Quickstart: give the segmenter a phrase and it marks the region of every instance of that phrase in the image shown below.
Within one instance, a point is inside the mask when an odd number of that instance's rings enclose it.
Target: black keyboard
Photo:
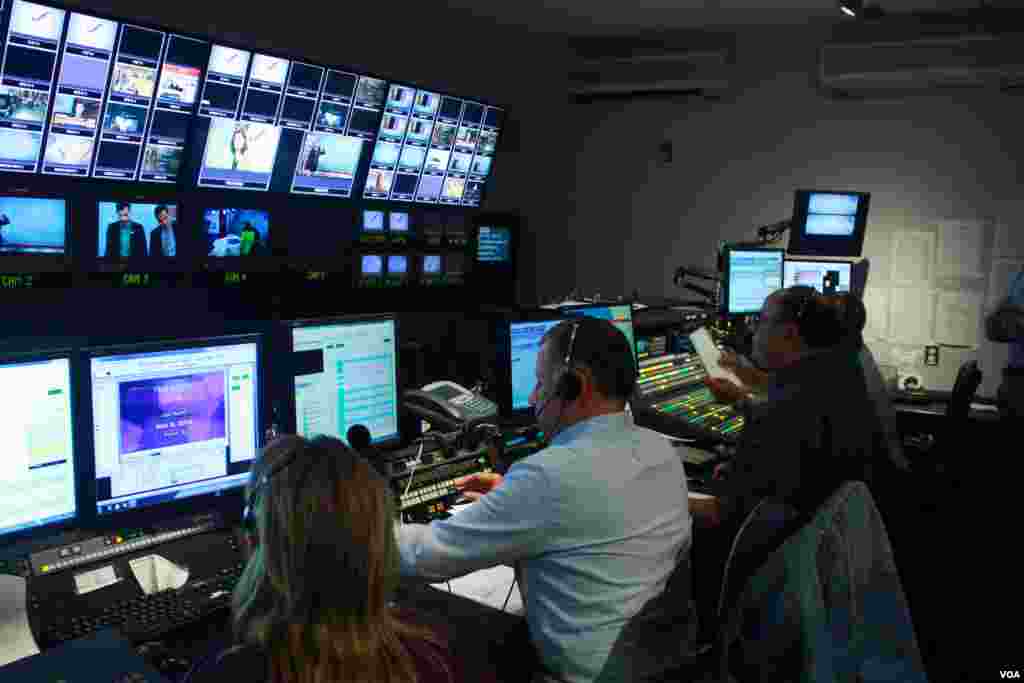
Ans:
[[[41,645],[48,647],[84,636],[106,627],[117,627],[127,639],[138,642],[158,639],[169,633],[189,624],[230,609],[231,594],[245,565],[241,561],[235,565],[221,569],[217,575],[190,582],[179,588],[115,603],[91,614],[56,618],[41,634]]]

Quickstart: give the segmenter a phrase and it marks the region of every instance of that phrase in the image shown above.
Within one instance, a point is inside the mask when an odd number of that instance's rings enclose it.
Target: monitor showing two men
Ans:
[[[127,509],[141,508],[204,494],[209,494],[244,485],[250,463],[258,455],[258,343],[233,341],[239,343],[189,342],[150,352],[130,347],[96,353],[90,357],[94,439],[97,514],[103,515]]]
[[[0,440],[4,452],[0,459],[0,540],[8,534],[73,518],[76,512],[72,425],[70,361],[67,357],[0,363],[0,384],[5,388],[0,393]]]
[[[396,325],[394,319],[376,319],[310,326],[300,326],[293,329],[295,409],[297,434],[307,437],[325,435],[346,439],[348,429],[358,423],[368,428],[373,442],[392,440],[398,437],[397,357]]]
[[[786,259],[785,264],[784,287],[791,287],[801,285],[814,287],[818,292],[824,292],[826,288],[826,277],[831,281],[836,293],[850,292],[850,286],[852,267],[851,262],[836,261],[793,260]]]
[[[783,287],[783,250],[744,250],[734,249],[728,251],[727,275],[728,279],[726,287],[727,297],[727,313],[743,315],[758,313],[769,295]]]

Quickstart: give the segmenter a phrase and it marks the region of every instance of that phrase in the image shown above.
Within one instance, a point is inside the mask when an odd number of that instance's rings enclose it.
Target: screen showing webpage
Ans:
[[[103,514],[164,503],[241,486],[246,482],[249,465],[257,455],[258,419],[258,347],[256,343],[187,347],[169,351],[98,356],[90,359],[98,514]]]
[[[590,317],[607,320],[613,324],[626,338],[636,360],[636,345],[634,337],[634,330],[632,320],[632,309],[630,305],[621,305],[619,306],[604,306],[565,310],[567,315]]]
[[[736,250],[729,252],[727,297],[728,295],[728,312],[732,314],[749,314],[759,312],[768,296],[782,288],[783,278],[783,255],[781,251]]]
[[[70,365],[67,357],[51,360],[0,365],[0,384],[4,389],[0,394],[0,441],[3,447],[3,456],[0,460],[0,538],[9,533],[70,519],[76,513],[72,426],[70,399]]]
[[[397,349],[395,320],[375,320],[295,328],[293,332],[293,349],[296,357],[295,398],[297,433],[308,438],[324,435],[346,440],[348,428],[358,424],[367,427],[374,443],[396,438],[398,434]]]
[[[546,332],[557,325],[561,319],[545,321],[510,323],[511,360],[512,410],[522,410],[529,407],[529,398],[536,384],[536,364],[541,345],[541,340]]]

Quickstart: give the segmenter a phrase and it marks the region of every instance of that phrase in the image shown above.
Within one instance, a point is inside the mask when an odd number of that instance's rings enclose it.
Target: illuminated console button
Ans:
[[[48,565],[42,565],[40,569],[41,569],[41,571],[45,573],[50,571],[50,566]]]

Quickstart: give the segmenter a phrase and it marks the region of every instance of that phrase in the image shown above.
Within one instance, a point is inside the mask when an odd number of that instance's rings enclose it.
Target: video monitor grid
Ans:
[[[416,197],[426,165],[436,169],[438,159],[430,143],[436,135],[442,135],[435,126],[442,99],[438,93],[417,89],[401,84],[392,84],[389,90],[367,181],[362,195],[367,198],[386,199],[397,201],[411,201]]]
[[[34,173],[39,165],[45,121],[54,83],[58,48],[64,32],[66,11],[21,0],[15,0],[11,8],[0,80],[0,154],[0,170],[11,172]]]

